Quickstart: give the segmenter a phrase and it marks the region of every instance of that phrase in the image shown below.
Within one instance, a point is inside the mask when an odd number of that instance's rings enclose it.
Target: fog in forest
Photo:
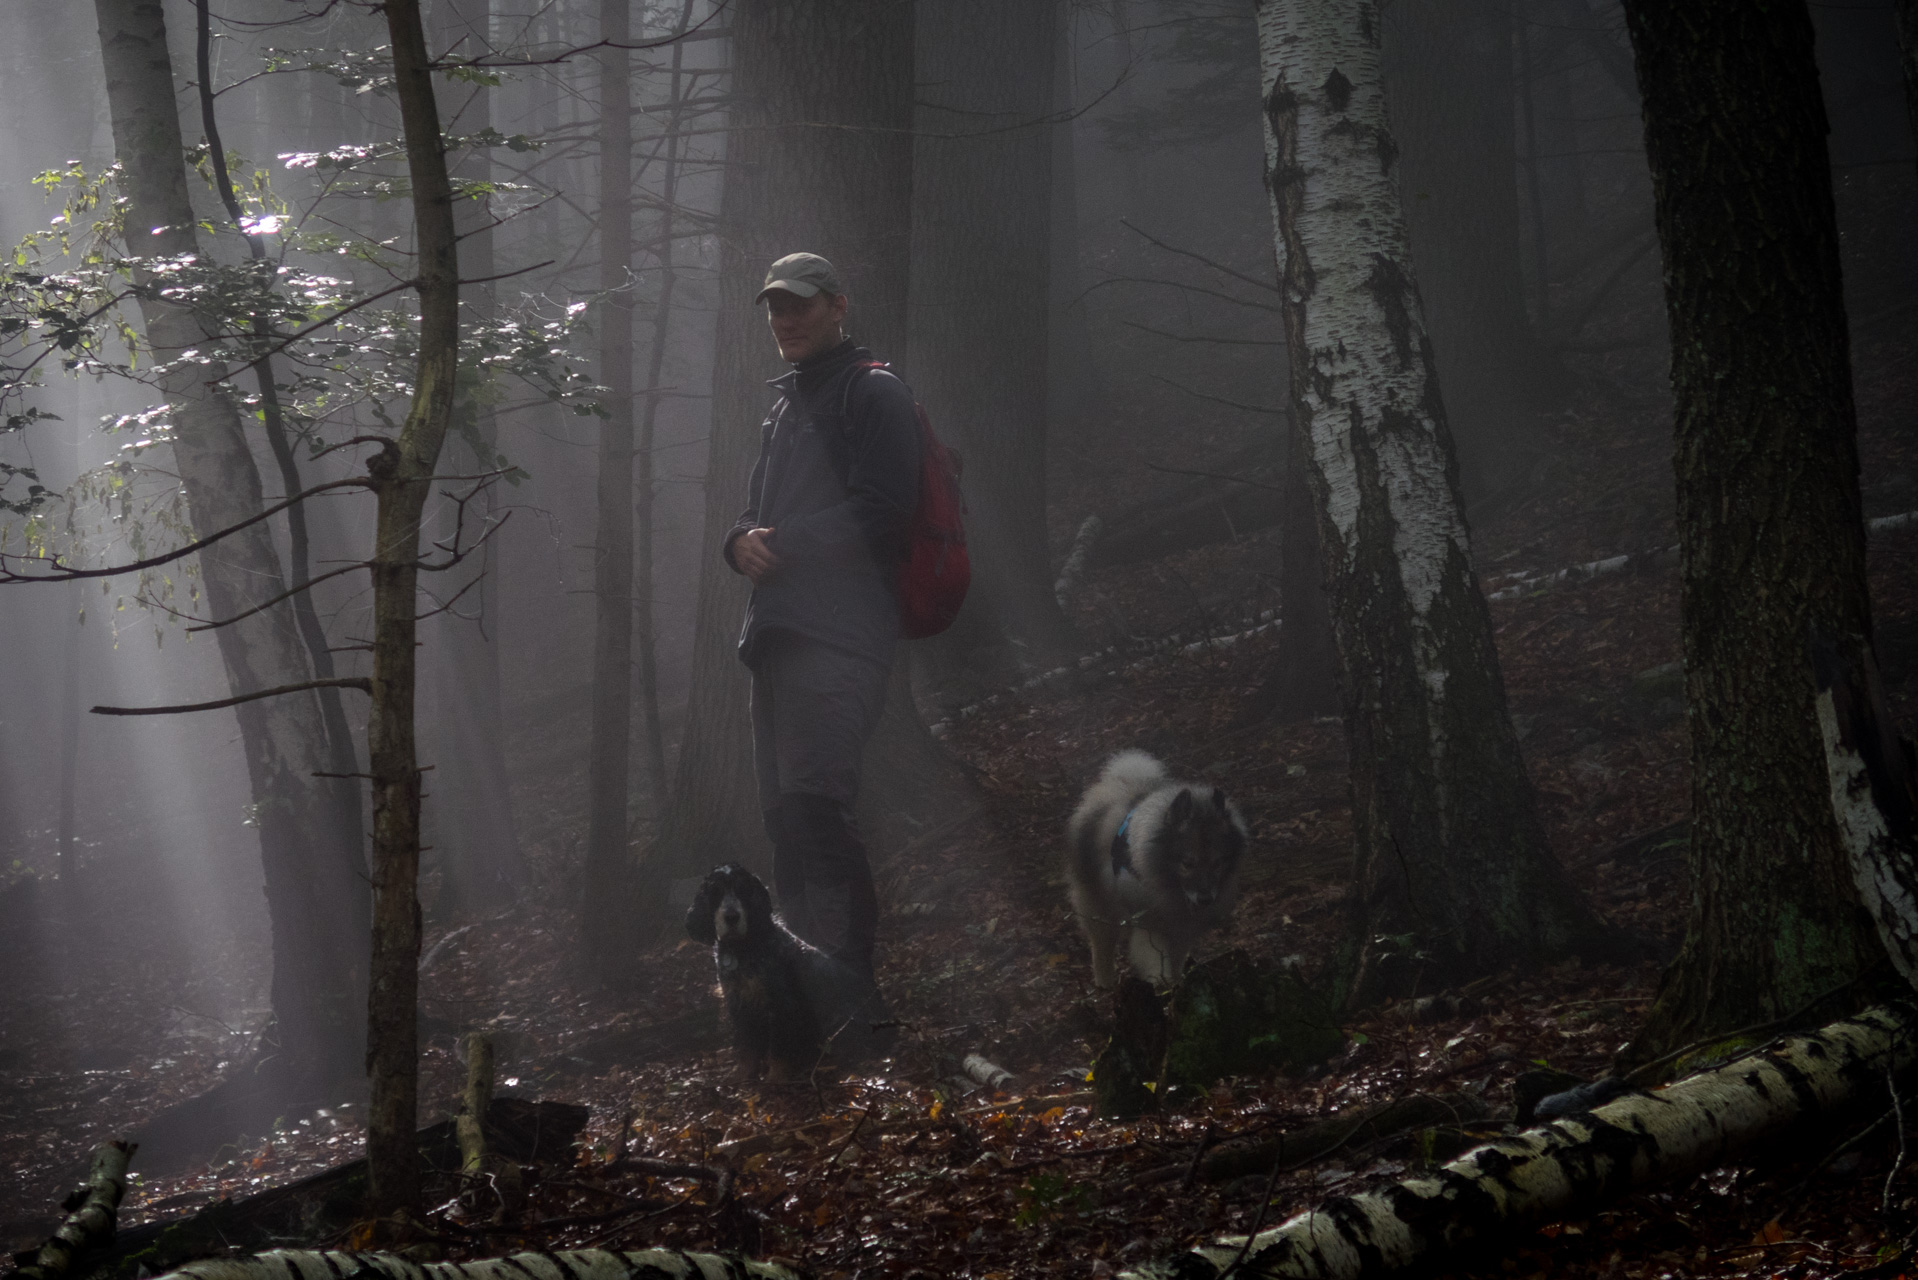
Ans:
[[[759,420],[786,365],[745,302],[779,254],[818,250],[851,282],[847,330],[915,390],[937,432],[962,453],[975,577],[966,612],[945,636],[901,646],[858,812],[884,911],[879,987],[929,1044],[973,1042],[1017,1073],[1044,1051],[1038,1024],[1096,1054],[1111,1028],[1054,869],[1077,796],[1113,749],[1139,745],[1231,793],[1252,821],[1235,943],[1261,957],[1311,951],[1289,933],[1286,859],[1343,876],[1354,841],[1344,727],[1328,637],[1311,667],[1288,580],[1317,592],[1316,544],[1290,376],[1253,0],[970,0],[868,6],[872,47],[837,51],[774,88],[736,83],[734,25],[772,0],[422,0],[458,204],[464,323],[500,323],[501,345],[469,355],[421,531],[416,729],[422,778],[421,1124],[451,1114],[462,1070],[456,1036],[488,1028],[524,1049],[502,1055],[502,1093],[585,1100],[591,1140],[628,1148],[579,1033],[666,1024],[695,1006],[718,1027],[707,949],[682,941],[698,878],[721,861],[773,878],[752,788],[745,676],[732,651],[745,594],[717,540],[744,502]],[[1588,893],[1602,848],[1685,817],[1682,677],[1644,695],[1637,764],[1598,754],[1552,687],[1598,650],[1545,645],[1590,623],[1582,606],[1500,611],[1499,585],[1679,541],[1671,446],[1671,338],[1644,118],[1626,20],[1615,0],[1383,0],[1380,64],[1412,268],[1448,424],[1474,572],[1493,602],[1512,741],[1544,798],[1540,828]],[[248,739],[233,708],[152,717],[90,713],[215,702],[243,692],[214,633],[198,558],[75,582],[0,582],[0,1234],[23,1249],[45,1237],[49,1214],[104,1137],[124,1135],[252,1059],[275,1008],[273,929]],[[340,0],[212,0],[209,82],[246,225],[305,317],[272,364],[293,435],[284,459],[265,429],[253,371],[230,354],[227,379],[265,500],[361,474],[408,413],[415,240],[385,15]],[[1896,3],[1811,3],[1871,519],[1918,510],[1918,172]],[[164,413],[165,395],[111,324],[42,355],[4,411],[30,415],[0,437],[0,552],[19,575],[125,563],[194,538]],[[84,271],[77,249],[103,207],[67,208],[117,163],[95,6],[26,0],[0,6],[0,238],[21,273]],[[372,675],[374,494],[341,486],[267,522],[281,566],[322,579],[308,593],[338,683]],[[608,386],[630,389],[643,593],[625,687],[595,680],[603,607]],[[199,243],[236,272],[248,257],[208,161],[195,61],[201,6],[164,0]],[[1037,895],[1031,945],[982,962],[1006,987],[906,954],[935,920],[959,947],[999,955],[1001,902]],[[1909,732],[1918,634],[1894,602],[1880,607],[1878,660]],[[1631,878],[1672,917],[1631,971],[1647,1000],[1686,903],[1681,864]],[[595,734],[626,724],[624,834],[594,815]],[[1672,560],[1644,594],[1646,671],[1680,656]],[[630,270],[607,265],[603,148],[624,135]],[[345,755],[371,850],[367,695],[343,685]],[[604,22],[625,9],[630,124],[611,129]],[[268,1109],[219,1162],[358,1086]],[[1640,644],[1631,599],[1578,643]],[[319,661],[288,603],[266,612],[305,662]],[[819,118],[740,124],[780,93]],[[888,225],[809,232],[844,210],[887,209]],[[607,365],[609,317],[630,325],[626,368]],[[1143,670],[1207,637],[1239,646]],[[8,378],[40,351],[9,328]],[[1013,993],[1019,981],[1071,982],[1067,996]],[[791,176],[830,151],[834,184]],[[901,124],[860,123],[886,93]],[[902,175],[888,193],[860,190],[858,174]],[[1231,761],[1263,751],[1267,773],[1238,777]]]

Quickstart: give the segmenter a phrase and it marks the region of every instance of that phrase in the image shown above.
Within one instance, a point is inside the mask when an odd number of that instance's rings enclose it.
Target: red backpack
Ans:
[[[896,580],[900,603],[902,639],[919,639],[937,635],[949,628],[961,609],[970,583],[970,564],[963,522],[965,506],[961,488],[962,461],[958,453],[947,448],[934,432],[924,409],[915,399],[914,408],[920,436],[921,456],[919,495],[906,533],[906,544]],[[867,370],[885,369],[885,363],[873,361],[861,366]]]

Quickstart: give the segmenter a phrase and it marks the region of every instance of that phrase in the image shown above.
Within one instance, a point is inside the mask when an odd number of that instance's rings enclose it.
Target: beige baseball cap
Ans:
[[[845,290],[832,264],[822,256],[805,251],[787,255],[774,262],[768,270],[762,290],[754,297],[755,304],[764,300],[767,293],[781,289],[804,299],[823,293],[830,295],[844,294]]]

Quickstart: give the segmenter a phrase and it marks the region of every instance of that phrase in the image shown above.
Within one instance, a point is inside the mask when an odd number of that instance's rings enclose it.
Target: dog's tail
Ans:
[[[1114,755],[1107,763],[1098,780],[1102,784],[1116,784],[1129,792],[1142,793],[1148,792],[1167,779],[1168,775],[1164,765],[1151,755],[1139,750],[1125,750]]]

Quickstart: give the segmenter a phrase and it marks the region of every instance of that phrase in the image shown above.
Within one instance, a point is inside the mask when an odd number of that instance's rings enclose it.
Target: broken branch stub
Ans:
[[[91,1248],[107,1243],[114,1234],[118,1206],[123,1196],[128,1163],[138,1144],[110,1140],[95,1149],[86,1183],[77,1193],[85,1195],[49,1240],[12,1274],[19,1280],[58,1280],[70,1271],[76,1258]]]
[[[1885,1071],[1911,1062],[1918,1023],[1910,1009],[1879,1007],[1694,1075],[1648,1095],[1637,1094],[1477,1148],[1428,1175],[1407,1178],[1359,1195],[1335,1198],[1253,1238],[1229,1237],[1124,1274],[1137,1280],[1214,1280],[1221,1275],[1356,1280],[1419,1265],[1443,1250],[1569,1216],[1586,1216],[1604,1203],[1646,1184],[1715,1168],[1811,1115],[1826,1113],[1883,1084]]]
[[[1330,1000],[1307,986],[1290,968],[1267,969],[1255,963],[1246,951],[1235,949],[1189,968],[1172,991],[1166,1011],[1167,1033],[1162,1085],[1204,1089],[1225,1077],[1297,1070],[1335,1055],[1346,1042]]]
[[[488,1155],[484,1127],[484,1118],[491,1101],[494,1083],[494,1057],[492,1039],[482,1033],[470,1033],[466,1038],[467,1079],[463,1107],[456,1119],[456,1130],[462,1154],[462,1172],[471,1177],[478,1177],[484,1173]]]
[[[707,1280],[711,1276],[756,1277],[765,1280],[805,1280],[805,1272],[785,1263],[744,1259],[739,1256],[660,1249],[624,1252],[592,1249],[557,1253],[527,1252],[507,1257],[460,1262],[420,1263],[396,1254],[295,1250],[278,1250],[246,1257],[196,1261],[168,1274],[160,1280],[337,1280],[342,1276],[361,1276],[373,1280],[632,1280],[640,1276],[666,1280]]]

